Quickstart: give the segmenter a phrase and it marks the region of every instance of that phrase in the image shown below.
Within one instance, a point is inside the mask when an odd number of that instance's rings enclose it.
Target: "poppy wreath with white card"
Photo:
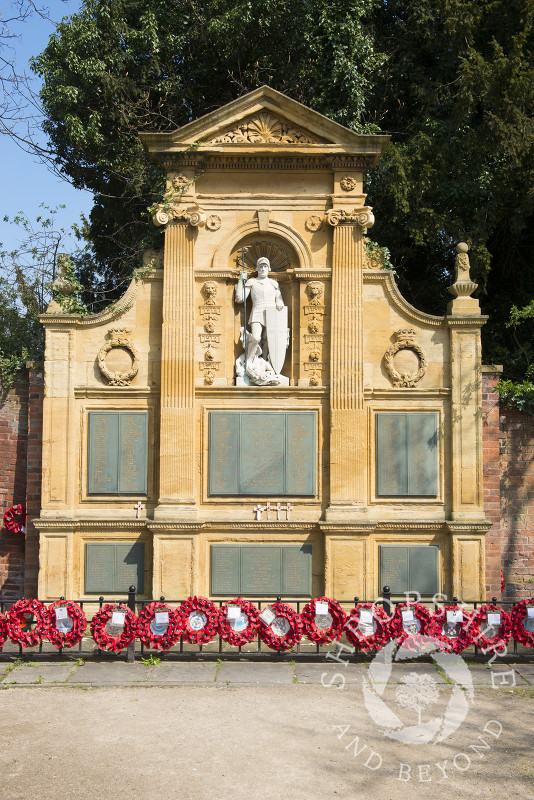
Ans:
[[[46,633],[46,637],[56,648],[68,648],[73,646],[81,640],[87,627],[87,621],[84,613],[82,609],[78,604],[68,601],[58,600],[49,605],[47,612],[48,616],[48,628]]]
[[[35,646],[40,643],[42,639],[46,637],[48,625],[48,617],[46,607],[41,601],[34,599],[20,599],[11,606],[6,615],[8,634],[9,638],[13,643],[18,644],[24,648]],[[25,629],[28,625],[28,616],[35,616],[36,624],[35,628]]]
[[[397,606],[390,620],[389,626],[390,632],[390,638],[396,640],[398,644],[402,644],[411,639],[415,643],[419,642],[417,638],[428,634],[431,622],[431,615],[427,608],[419,603],[413,603],[401,602]]]
[[[470,613],[455,605],[444,605],[434,612],[431,619],[431,623],[428,634],[434,638],[437,642],[441,651],[459,654],[471,644],[469,629]]]
[[[135,639],[137,618],[131,609],[123,604],[106,604],[93,617],[90,624],[91,635],[100,649],[118,653],[124,648],[129,646]],[[111,630],[105,630],[109,624]]]
[[[379,649],[390,640],[389,623],[389,617],[381,606],[368,602],[359,604],[350,611],[344,629],[347,640],[361,651],[366,652]]]
[[[347,617],[340,604],[335,600],[325,597],[319,597],[313,599],[306,605],[301,613],[301,619],[305,634],[310,641],[321,644],[328,644],[341,638]]]
[[[214,604],[206,598],[194,596],[182,602],[178,610],[182,622],[183,630],[182,635],[184,640],[191,643],[198,644],[203,644],[211,641],[217,635],[218,625],[218,610]]]
[[[234,646],[241,646],[247,644],[256,637],[260,623],[259,618],[259,612],[254,604],[242,598],[238,597],[223,604],[219,610],[218,615],[218,630],[220,635],[223,640]]]
[[[301,640],[303,631],[300,615],[290,606],[281,602],[275,602],[261,611],[259,615],[260,624],[259,629],[260,639],[270,648],[280,652],[290,649]],[[268,610],[273,616],[267,615]]]
[[[501,608],[493,604],[484,604],[472,612],[470,621],[466,627],[469,637],[470,643],[475,645],[483,650],[496,650],[505,648],[511,637],[512,633],[512,624],[510,615]],[[500,618],[492,620],[492,616]]]
[[[514,605],[511,612],[512,637],[519,643],[528,647],[534,647],[534,598],[523,600]],[[530,630],[525,627],[525,622],[529,626]]]
[[[8,637],[7,620],[4,614],[0,613],[0,649],[2,648]]]
[[[138,616],[136,626],[136,634],[145,646],[159,650],[168,650],[178,642],[183,630],[183,624],[182,619],[178,612],[163,602],[156,601],[145,605],[141,610]]]

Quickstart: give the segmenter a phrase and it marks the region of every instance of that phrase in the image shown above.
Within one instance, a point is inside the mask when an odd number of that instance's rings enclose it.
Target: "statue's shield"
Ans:
[[[269,359],[276,374],[280,374],[284,363],[288,340],[288,311],[285,305],[280,311],[273,307],[265,309],[266,329],[266,336],[269,353]]]

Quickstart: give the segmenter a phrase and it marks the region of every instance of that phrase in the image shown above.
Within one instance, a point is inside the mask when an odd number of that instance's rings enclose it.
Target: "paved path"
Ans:
[[[328,659],[312,663],[293,662],[201,661],[166,661],[160,658],[160,663],[144,664],[139,661],[128,665],[123,657],[119,660],[102,659],[76,660],[19,659],[15,657],[0,664],[0,688],[17,687],[104,686],[263,686],[288,686],[294,684],[338,685],[344,682],[361,682],[368,672],[368,664],[352,663],[345,666]],[[491,668],[486,662],[468,665],[472,681],[475,686],[501,688],[534,688],[534,663],[495,663]],[[397,664],[388,683],[400,683],[405,674],[412,672],[430,673],[439,684],[446,681],[433,663],[412,662],[407,664]]]

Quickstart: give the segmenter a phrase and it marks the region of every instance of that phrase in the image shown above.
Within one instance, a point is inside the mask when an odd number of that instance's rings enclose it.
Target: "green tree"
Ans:
[[[525,306],[534,295],[534,271],[532,262],[534,193],[534,91],[533,38],[534,7],[530,0],[387,0],[374,11],[376,43],[388,56],[369,104],[375,108],[378,122],[393,135],[393,141],[370,176],[370,200],[376,209],[377,221],[373,235],[391,250],[403,293],[417,306],[435,313],[443,313],[454,260],[454,245],[459,239],[469,242],[471,262],[484,313],[491,316],[483,331],[484,359],[504,363],[509,375],[520,376],[525,369],[525,348],[532,353],[527,326],[516,330],[517,341],[506,324],[512,304]]]
[[[9,251],[0,248],[0,296],[2,300],[0,307],[0,386],[3,391],[7,390],[27,358],[42,359],[44,343],[44,330],[38,319],[39,314],[45,311],[54,293],[60,303],[65,305],[65,311],[84,312],[73,295],[63,298],[60,292],[53,292],[52,284],[57,277],[59,264],[66,249],[76,254],[83,253],[80,229],[74,228],[70,232],[58,226],[56,220],[58,209],[41,205],[42,213],[33,221],[20,212],[11,219],[4,217],[4,221],[12,223],[17,228],[19,241],[17,247]]]
[[[530,348],[528,324],[514,328],[506,327],[511,307],[525,307],[534,296],[533,244],[534,142],[533,6],[531,0],[305,0],[155,0],[149,5],[139,0],[85,0],[80,12],[63,22],[33,66],[44,80],[45,129],[56,154],[57,167],[77,185],[97,193],[86,232],[93,246],[78,263],[78,275],[91,289],[87,296],[92,308],[114,293],[139,263],[141,250],[158,243],[160,235],[148,225],[147,207],[161,196],[164,177],[145,155],[137,137],[138,130],[171,130],[265,83],[356,130],[390,132],[393,141],[369,177],[369,197],[378,218],[372,237],[390,250],[403,293],[419,308],[443,314],[452,273],[455,243],[463,239],[471,245],[471,261],[484,312],[491,317],[483,331],[484,359],[505,363],[509,378],[524,376],[525,354]]]
[[[76,186],[90,189],[97,194],[88,227],[93,246],[92,257],[79,265],[79,278],[102,293],[115,288],[140,262],[141,250],[158,242],[159,234],[148,226],[147,207],[162,195],[163,176],[142,150],[137,131],[174,129],[265,83],[345,124],[360,130],[369,129],[365,100],[383,58],[374,51],[372,35],[365,27],[364,16],[376,0],[203,0],[157,0],[149,5],[143,0],[85,0],[79,13],[61,22],[44,52],[32,62],[34,69],[43,79],[42,99],[46,113],[45,130],[57,155],[57,164]],[[89,300],[94,307],[100,296],[91,294]]]

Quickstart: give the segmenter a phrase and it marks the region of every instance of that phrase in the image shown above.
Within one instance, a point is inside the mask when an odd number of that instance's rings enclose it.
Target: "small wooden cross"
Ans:
[[[134,507],[136,510],[136,518],[139,519],[141,514],[141,511],[143,507],[142,503],[139,500],[136,505]]]
[[[253,509],[256,513],[256,520],[259,521],[261,520],[261,513],[266,509],[260,504],[259,504]]]
[[[289,521],[290,519],[290,514],[293,507],[290,503],[287,503],[286,508],[286,520]]]
[[[270,520],[271,505],[269,500],[266,505],[266,514],[267,520]]]
[[[277,503],[276,508],[277,516],[277,520],[280,520],[280,513],[283,508],[281,504],[279,503]]]

